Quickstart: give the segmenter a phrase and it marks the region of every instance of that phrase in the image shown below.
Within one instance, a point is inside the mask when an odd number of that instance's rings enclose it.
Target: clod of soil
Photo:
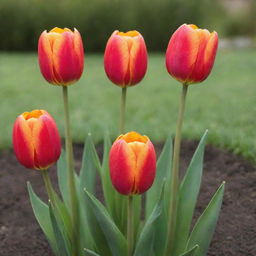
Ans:
[[[224,201],[221,213],[213,239],[208,254],[210,256],[256,256],[256,167],[247,161],[224,150],[221,150],[211,146],[207,146],[205,156],[204,173],[201,191],[195,215],[195,218],[199,216],[217,188],[224,179],[226,182],[226,187]],[[33,215],[26,187],[26,181],[30,181],[37,193],[45,198],[44,188],[40,173],[36,171],[27,170],[18,163],[11,151],[2,151],[0,154],[0,167],[1,165],[0,177],[0,255],[7,256],[53,256],[50,248]],[[197,145],[195,141],[185,141],[182,146],[182,161],[181,168],[184,170],[188,164]],[[76,158],[76,166],[79,167],[83,148],[81,145],[76,145],[74,149]],[[51,170],[52,179],[56,182],[56,170],[54,166]],[[162,145],[158,145],[156,149],[161,149]]]

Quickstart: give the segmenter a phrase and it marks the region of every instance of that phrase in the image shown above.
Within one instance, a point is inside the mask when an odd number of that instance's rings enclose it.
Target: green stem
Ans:
[[[121,100],[120,117],[120,134],[123,134],[125,131],[125,116],[126,102],[127,88],[125,87],[123,88],[122,89]]]
[[[74,169],[73,154],[73,150],[71,134],[70,121],[69,113],[68,100],[68,90],[67,86],[63,86],[63,100],[64,104],[65,126],[65,144],[67,161],[68,171],[68,182],[70,197],[71,212],[72,226],[73,230],[72,231],[72,235],[73,255],[71,256],[76,256],[78,255],[79,247],[79,242],[78,244],[79,238],[79,220],[78,207],[78,203],[75,184],[75,174]]]
[[[173,246],[174,242],[175,228],[176,223],[177,207],[178,196],[179,180],[179,169],[180,153],[181,137],[181,133],[184,116],[185,104],[188,86],[185,84],[183,84],[181,96],[180,101],[178,118],[177,122],[175,139],[174,143],[173,162],[172,166],[171,183],[170,199],[169,214],[168,224],[167,243],[165,254],[167,256],[172,255]]]
[[[132,256],[133,252],[134,240],[134,219],[133,200],[133,196],[128,196],[128,205],[127,228],[127,234],[128,252],[128,256]]]
[[[55,209],[55,205],[54,192],[52,184],[48,174],[48,170],[42,170],[41,172],[44,182],[48,196],[48,197],[50,201],[50,202]]]

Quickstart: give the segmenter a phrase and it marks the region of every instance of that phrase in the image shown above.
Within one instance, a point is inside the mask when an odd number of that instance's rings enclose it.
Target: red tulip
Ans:
[[[47,81],[52,84],[57,85],[69,85],[77,81],[81,76],[83,71],[84,61],[84,53],[82,40],[79,32],[74,28],[74,32],[67,28],[62,29],[60,28],[53,28],[50,32],[44,31],[41,35],[39,39],[38,46],[38,52],[40,69],[42,74]]]
[[[217,50],[218,44],[218,35],[215,31],[211,33],[205,29],[199,29],[197,26],[184,24],[178,28],[172,36],[169,42],[166,54],[166,66],[169,73],[176,79],[184,84],[189,84],[201,82],[207,78],[210,73],[213,66]]]
[[[126,195],[137,194],[141,194],[148,190],[153,183],[155,177],[156,171],[156,156],[153,144],[151,142],[147,136],[142,136],[135,132],[131,132],[119,136],[112,146],[110,153],[109,163],[110,171],[110,175],[113,185],[119,193]]]
[[[57,161],[60,155],[61,151],[61,143],[59,134],[58,129],[54,120],[45,110],[34,110],[31,112],[25,112],[18,116],[14,124],[13,131],[13,141],[14,151],[19,162],[23,165],[28,168],[42,170],[47,169],[51,165]]]
[[[107,43],[105,51],[104,60],[105,71],[108,77],[112,82],[121,87],[125,87],[134,85],[140,82],[143,78],[146,72],[147,66],[147,51],[145,43],[143,38],[141,34],[137,31],[131,31],[124,33],[116,30],[112,34]]]

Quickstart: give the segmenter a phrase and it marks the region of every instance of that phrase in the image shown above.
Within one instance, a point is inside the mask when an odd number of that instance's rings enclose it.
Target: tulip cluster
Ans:
[[[105,140],[103,162],[100,161],[90,135],[86,141],[82,166],[79,175],[74,170],[71,132],[68,102],[68,86],[79,80],[83,72],[84,60],[83,44],[80,33],[76,30],[56,28],[42,33],[38,43],[39,66],[43,76],[50,84],[62,86],[63,92],[65,131],[66,161],[61,157],[58,166],[58,177],[61,199],[55,191],[46,170],[59,159],[61,152],[61,141],[56,123],[46,110],[36,110],[25,112],[17,117],[13,129],[13,145],[15,154],[19,162],[27,168],[41,170],[49,198],[49,205],[44,204],[28,183],[28,188],[32,206],[36,217],[56,256],[72,255],[137,256],[145,255],[160,256],[173,256],[206,255],[214,230],[221,205],[225,184],[222,184],[191,232],[191,223],[201,181],[203,163],[202,163],[206,133],[202,138],[189,167],[182,181],[179,180],[179,158],[181,139],[181,134],[187,90],[190,84],[201,82],[207,78],[213,66],[218,46],[218,34],[204,29],[200,29],[196,26],[184,24],[177,29],[170,39],[166,53],[166,66],[170,75],[183,84],[172,158],[172,142],[168,139],[158,162],[153,144],[148,137],[133,131],[125,133],[124,119],[125,115],[126,89],[141,82],[147,71],[147,48],[142,35],[136,30],[125,32],[114,31],[107,43],[104,56],[104,66],[107,77],[115,84],[122,88],[120,115],[120,135],[110,147],[108,136]],[[97,170],[102,182],[105,207],[96,197],[96,177],[95,170]],[[142,211],[142,201],[140,195],[147,191],[144,209],[145,220],[141,221]]]

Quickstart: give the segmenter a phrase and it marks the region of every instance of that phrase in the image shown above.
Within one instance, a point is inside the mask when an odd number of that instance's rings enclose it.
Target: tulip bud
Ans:
[[[125,87],[134,85],[140,82],[143,78],[146,72],[147,66],[147,51],[145,43],[143,38],[141,34],[137,31],[131,31],[124,33],[116,30],[112,34],[107,43],[105,51],[104,60],[105,71],[108,77],[112,82],[121,87]]]
[[[153,144],[151,142],[147,136],[143,136],[135,132],[129,132],[124,135],[120,135],[117,139],[112,146],[109,159],[110,175],[113,185],[119,193],[126,195],[137,194],[141,194],[145,192],[150,188],[153,183],[155,177],[156,171],[156,156]]]
[[[52,84],[57,85],[69,85],[77,81],[81,76],[83,71],[84,61],[84,53],[82,40],[79,32],[74,28],[74,32],[67,28],[62,29],[60,28],[53,28],[50,32],[44,31],[41,35],[39,39],[38,46],[38,52],[40,69],[42,74],[47,81]]]
[[[61,143],[59,134],[58,129],[54,120],[45,110],[34,110],[31,112],[25,112],[18,116],[14,124],[13,131],[13,143],[14,151],[19,162],[23,165],[28,168],[40,170],[46,169],[51,165],[57,161],[60,155],[61,151]]]
[[[184,84],[188,84],[197,83],[201,82],[207,78],[210,73],[213,66],[217,50],[218,44],[218,35],[215,31],[211,33],[205,29],[200,29],[194,25],[190,25],[184,24],[179,27],[171,37],[168,46],[166,54],[166,66],[169,73],[176,79]]]

